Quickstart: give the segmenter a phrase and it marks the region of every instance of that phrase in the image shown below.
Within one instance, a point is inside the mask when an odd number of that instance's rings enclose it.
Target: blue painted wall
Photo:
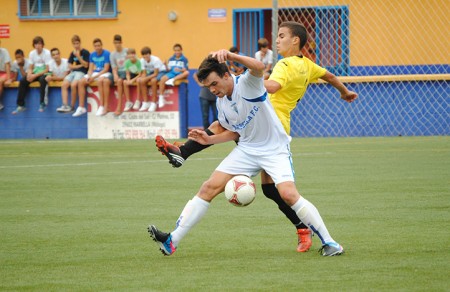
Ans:
[[[292,114],[292,123],[291,135],[295,137],[356,136],[387,136],[410,135],[450,135],[450,90],[447,81],[435,81],[431,82],[398,82],[376,83],[351,83],[350,88],[361,94],[359,99],[350,105],[338,99],[337,93],[331,86],[322,84],[312,84],[307,93]],[[75,119],[69,114],[58,114],[55,109],[61,105],[60,88],[49,88],[49,108],[43,113],[38,112],[39,104],[39,93],[37,88],[31,88],[26,101],[27,111],[15,116],[11,114],[16,106],[17,88],[6,88],[4,93],[3,102],[6,107],[0,113],[0,139],[31,138],[42,139],[87,138],[87,115]],[[200,88],[192,78],[193,73],[197,70],[190,70],[189,82],[187,86],[180,85],[180,108],[184,109],[180,115],[182,129],[181,133],[185,137],[187,128],[202,127],[200,104],[198,95]]]
[[[49,103],[46,111],[42,113],[38,111],[39,107],[39,88],[30,88],[29,92],[26,98],[26,106],[27,110],[17,115],[12,115],[11,112],[16,108],[17,88],[5,88],[3,96],[3,103],[6,107],[0,113],[0,139],[28,139],[32,138],[39,139],[66,139],[87,138],[87,115],[75,118],[68,114],[57,113],[55,109],[61,106],[61,89],[56,87],[55,88],[49,87]]]

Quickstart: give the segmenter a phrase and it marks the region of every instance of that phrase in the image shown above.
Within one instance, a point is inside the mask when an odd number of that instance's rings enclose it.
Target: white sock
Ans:
[[[189,231],[193,227],[199,222],[206,213],[209,207],[210,203],[196,196],[187,203],[182,212],[176,224],[177,226],[173,232],[171,232],[172,237],[172,241],[175,246],[179,246],[178,245],[181,240]]]
[[[330,242],[335,242],[329,233],[322,218],[321,217],[317,209],[314,205],[304,198],[300,196],[300,199],[291,207],[296,213],[303,223],[305,223],[312,231],[318,235],[323,244]]]

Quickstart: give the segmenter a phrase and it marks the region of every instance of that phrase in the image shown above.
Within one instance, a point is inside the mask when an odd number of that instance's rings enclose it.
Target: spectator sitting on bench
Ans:
[[[159,88],[160,92],[158,105],[161,109],[165,104],[166,102],[164,98],[165,85],[174,86],[175,80],[183,79],[187,78],[189,74],[188,67],[188,60],[182,53],[182,48],[181,44],[176,44],[173,46],[174,54],[169,60],[167,68],[168,72],[161,76],[159,83]]]
[[[30,83],[34,81],[39,81],[40,85],[40,104],[39,111],[42,112],[46,109],[47,101],[45,100],[47,83],[45,79],[45,75],[49,70],[48,66],[51,60],[51,56],[50,51],[44,48],[44,41],[42,37],[37,36],[33,39],[33,43],[34,50],[30,52],[29,57],[30,66],[25,76],[20,80],[17,99],[17,106],[16,110],[11,113],[13,114],[17,114],[25,110],[25,98],[29,88]]]
[[[126,112],[130,110],[133,106],[133,102],[131,100],[129,87],[135,82],[140,75],[142,70],[140,59],[136,58],[136,52],[134,48],[128,49],[127,58],[125,64],[126,80],[124,80],[124,90],[126,98],[126,102],[124,110]],[[137,100],[139,100],[140,92],[139,86],[136,87],[137,95]]]
[[[97,85],[99,96],[99,106],[96,115],[101,117],[107,113],[108,109],[104,107],[104,101],[109,98],[109,88],[113,78],[110,69],[110,55],[109,51],[103,49],[102,42],[98,37],[93,42],[95,51],[90,54],[90,61],[88,73],[80,81],[78,86],[79,98],[79,106],[76,111],[72,116],[75,117],[81,116],[87,112],[85,107],[86,95],[86,87],[93,81],[97,81]]]
[[[9,53],[7,49],[1,47],[1,39],[0,41],[0,109],[1,111],[4,107],[2,102],[3,100],[3,96],[2,98],[4,85],[8,85],[11,84],[12,80],[11,69],[11,61]]]
[[[88,72],[90,52],[89,51],[81,47],[81,41],[79,35],[74,35],[72,38],[72,44],[74,49],[69,56],[68,65],[71,72],[65,77],[61,87],[62,106],[56,110],[59,112],[67,113],[74,110],[77,97],[78,83],[84,76]],[[68,89],[70,85],[71,91],[71,106],[68,105]]]

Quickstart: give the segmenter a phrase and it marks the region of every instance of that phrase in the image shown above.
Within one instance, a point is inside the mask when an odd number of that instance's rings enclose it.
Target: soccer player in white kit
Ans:
[[[213,53],[201,63],[197,74],[199,81],[217,97],[218,119],[221,125],[228,130],[216,135],[209,136],[205,131],[199,130],[190,131],[189,138],[203,144],[214,144],[232,141],[238,141],[237,145],[233,150],[220,164],[212,174],[208,180],[204,182],[196,195],[185,206],[177,222],[175,230],[170,233],[165,233],[157,229],[154,225],[150,225],[148,229],[151,236],[158,244],[164,256],[173,254],[183,237],[202,219],[209,207],[211,201],[224,190],[226,184],[234,175],[256,176],[262,169],[271,176],[282,198],[294,211],[305,224],[318,235],[322,242],[322,255],[327,256],[341,255],[345,250],[330,235],[316,207],[300,195],[296,188],[294,181],[294,173],[289,146],[291,137],[287,135],[268,98],[263,79],[264,64],[252,58],[232,53],[226,50],[221,50]],[[225,63],[227,61],[232,61],[240,63],[250,69],[238,77],[231,75]]]

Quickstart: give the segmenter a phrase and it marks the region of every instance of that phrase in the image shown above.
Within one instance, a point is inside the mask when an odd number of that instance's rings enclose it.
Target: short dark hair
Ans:
[[[182,50],[183,50],[182,47],[182,45],[178,43],[177,43],[175,44],[174,44],[173,48],[174,50],[177,46],[178,47]]]
[[[58,54],[60,52],[58,48],[54,47],[56,48],[52,48],[50,51],[52,54],[54,51],[58,51]]]
[[[269,41],[265,38],[260,38],[258,41],[258,49],[264,48],[268,47],[269,43]]]
[[[137,51],[133,48],[128,48],[127,53],[128,54],[135,54],[136,52]]]
[[[93,44],[97,43],[98,41],[101,45],[102,43],[102,42],[100,38],[96,38],[93,40]]]
[[[212,55],[209,55],[208,57],[203,60],[198,70],[197,75],[199,81],[201,82],[204,80],[213,72],[217,73],[218,76],[222,78],[225,74],[226,73],[230,74],[228,68],[225,63],[220,63],[217,59],[212,57]]]
[[[117,35],[114,35],[113,41],[118,41],[122,42],[122,38],[121,35],[115,34]]]
[[[18,48],[15,52],[15,55],[20,55],[24,56],[24,54],[23,50],[19,49]]]
[[[150,54],[151,56],[151,50],[150,48],[146,46],[147,47],[143,47],[141,50],[141,55],[143,55]]]
[[[43,45],[43,46],[45,45],[44,42],[43,38],[41,36],[37,36],[33,38],[32,45],[34,48],[34,45],[39,44],[39,43]]]
[[[81,40],[79,36],[78,35],[74,35],[71,40],[73,44],[73,42],[81,42]]]
[[[306,29],[303,25],[297,22],[292,21],[288,21],[280,24],[279,28],[283,27],[287,27],[290,31],[293,36],[298,37],[299,37],[300,41],[300,45],[299,48],[302,49],[306,43],[308,37]]]
[[[233,53],[238,53],[239,51],[239,49],[235,46],[233,46],[228,50]]]

